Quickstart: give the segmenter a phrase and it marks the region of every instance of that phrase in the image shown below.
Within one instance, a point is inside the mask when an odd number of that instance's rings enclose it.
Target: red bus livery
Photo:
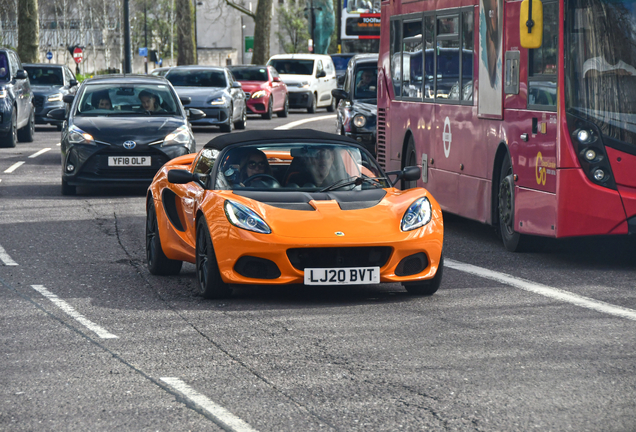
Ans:
[[[408,165],[421,165],[423,174],[419,184],[429,189],[446,211],[496,226],[500,232],[507,250],[520,250],[529,235],[560,237],[636,233],[636,25],[636,9],[634,0],[538,0],[529,1],[487,0],[383,0],[381,4],[381,31],[378,84],[378,160],[388,170],[396,170]],[[534,13],[528,18],[529,2]]]

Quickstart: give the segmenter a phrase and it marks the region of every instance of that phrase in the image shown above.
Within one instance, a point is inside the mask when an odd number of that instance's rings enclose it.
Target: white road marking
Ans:
[[[503,273],[448,259],[445,259],[443,266],[509,285],[520,289],[547,297],[604,313],[632,320],[636,320],[636,310],[629,309],[575,294],[567,291],[536,283]]]
[[[313,117],[293,122],[274,128],[276,130],[287,130],[305,123],[322,120],[331,119],[335,119],[337,115],[333,114],[329,115],[317,117]]]
[[[17,162],[4,171],[4,173],[11,173],[13,172],[19,167],[25,163],[25,161],[19,161],[21,162]]]
[[[184,397],[196,405],[196,407],[204,411],[210,415],[219,426],[228,431],[239,432],[257,432],[249,424],[234,415],[224,408],[216,404],[205,396],[199,393],[178,378],[172,377],[161,377],[161,381],[165,382]]]
[[[19,264],[18,263],[14,261],[4,249],[1,245],[0,248],[0,261],[2,261],[3,262],[5,266],[16,266]]]
[[[27,157],[29,158],[33,158],[38,157],[38,156],[51,150],[51,148],[43,148],[43,149]]]
[[[61,146],[61,143],[57,143],[56,146]]]
[[[43,285],[30,285],[38,292],[50,300],[64,312],[95,333],[101,338],[106,339],[118,338],[119,337],[110,333],[103,328],[89,320],[75,310],[72,306],[49,291]]]

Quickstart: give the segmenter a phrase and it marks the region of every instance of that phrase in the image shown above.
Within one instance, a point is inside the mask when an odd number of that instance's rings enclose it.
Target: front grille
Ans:
[[[34,96],[33,101],[33,105],[37,108],[42,108],[44,104],[45,98],[44,96]]]
[[[376,150],[377,154],[376,157],[378,162],[384,170],[386,167],[386,108],[378,108],[377,113],[377,145]]]
[[[151,180],[157,172],[169,159],[165,154],[155,151],[151,149],[134,152],[117,147],[110,147],[91,156],[81,169],[81,175],[86,176],[100,178],[142,179],[147,179]],[[108,166],[108,156],[150,156],[152,165],[148,167],[114,167]]]
[[[385,265],[389,258],[392,252],[392,247],[386,247],[378,246],[376,247],[345,247],[323,248],[295,248],[287,250],[287,255],[291,263],[296,269],[301,270],[308,268],[372,267],[381,267]]]

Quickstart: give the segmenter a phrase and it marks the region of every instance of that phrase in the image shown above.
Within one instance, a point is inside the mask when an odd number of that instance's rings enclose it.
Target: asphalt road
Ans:
[[[144,190],[80,190],[77,197],[60,196],[59,133],[53,128],[37,128],[36,141],[0,152],[0,431],[56,430],[195,431],[215,430],[306,431],[636,431],[636,242],[621,237],[539,242],[531,253],[507,253],[490,227],[445,214],[445,255],[447,262],[441,289],[431,297],[410,297],[399,284],[346,287],[239,288],[230,300],[210,301],[196,295],[194,266],[186,264],[178,277],[152,277],[145,267]],[[321,110],[313,115],[293,111],[287,119],[249,117],[248,128],[305,127],[332,132],[336,117]],[[213,129],[195,129],[198,148],[220,133]]]

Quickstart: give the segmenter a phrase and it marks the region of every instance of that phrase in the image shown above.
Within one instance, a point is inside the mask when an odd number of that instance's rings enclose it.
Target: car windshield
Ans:
[[[75,114],[77,116],[139,116],[150,115],[163,116],[180,115],[179,105],[173,92],[167,85],[159,84],[116,84],[89,84],[85,86],[83,92],[79,95],[80,99]]]
[[[361,67],[355,70],[355,80],[354,99],[377,99],[377,69],[375,65],[368,67]]]
[[[268,63],[275,68],[279,74],[311,75],[313,74],[314,66],[314,60],[282,59],[274,59]]]
[[[24,68],[28,74],[31,85],[61,86],[64,84],[63,79],[63,73],[61,68],[56,68],[36,66],[24,66]]]
[[[234,68],[230,70],[237,81],[254,81],[265,82],[269,80],[268,76],[267,69],[263,67],[246,68],[240,67],[242,68]]]
[[[5,53],[4,52],[0,52],[0,81],[8,81],[10,74],[9,66],[7,57]]]
[[[165,76],[175,87],[213,87],[222,88],[227,87],[227,83],[226,76],[223,70],[191,70],[175,69],[168,72]]]
[[[216,181],[216,188],[226,190],[248,189],[257,190],[296,191],[340,191],[363,190],[389,187],[390,182],[383,174],[375,160],[366,152],[357,147],[341,144],[297,143],[299,144],[288,144],[246,145],[230,149],[222,157]]]
[[[566,67],[566,105],[569,113],[594,123],[604,136],[636,147],[636,44],[636,3],[632,0],[571,0],[567,2],[566,43],[567,60]]]

